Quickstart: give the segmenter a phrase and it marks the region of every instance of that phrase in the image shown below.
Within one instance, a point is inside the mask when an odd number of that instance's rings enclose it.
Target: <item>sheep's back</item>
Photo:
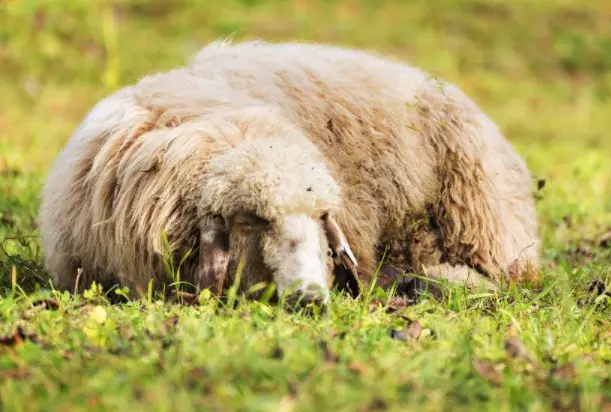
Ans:
[[[348,232],[349,240],[370,245],[386,235],[390,236],[405,226],[406,216],[420,213],[428,200],[432,200],[436,189],[436,180],[434,170],[436,159],[432,148],[413,127],[414,119],[419,116],[416,108],[418,96],[423,88],[429,87],[428,77],[420,71],[406,65],[363,52],[318,45],[294,44],[279,45],[254,42],[231,45],[220,43],[206,47],[196,55],[190,67],[196,75],[208,78],[223,78],[232,87],[282,111],[286,117],[303,129],[325,155],[343,191],[345,212],[340,219]]]

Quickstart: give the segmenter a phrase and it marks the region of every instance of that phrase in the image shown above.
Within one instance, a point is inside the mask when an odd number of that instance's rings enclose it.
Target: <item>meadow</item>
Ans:
[[[454,410],[611,411],[611,23],[611,2],[604,0],[268,0],[0,0],[0,409],[8,411],[146,410],[293,411]],[[36,223],[40,190],[52,161],[86,113],[98,99],[143,76],[184,64],[205,43],[228,35],[236,40],[262,38],[272,41],[318,41],[365,49],[397,57],[460,86],[495,120],[532,170],[541,230],[544,265],[540,281],[526,287],[508,287],[497,293],[444,285],[442,297],[422,296],[413,302],[397,298],[375,289],[358,300],[336,295],[327,315],[290,314],[272,305],[236,297],[237,306],[201,294],[193,303],[145,298],[111,306],[104,291],[93,288],[74,297],[52,289],[44,268]]]

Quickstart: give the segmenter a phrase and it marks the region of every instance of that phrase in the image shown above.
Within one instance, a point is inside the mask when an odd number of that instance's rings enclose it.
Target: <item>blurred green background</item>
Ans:
[[[499,122],[510,139],[551,144],[575,143],[589,148],[602,145],[611,120],[607,120],[611,89],[611,2],[603,0],[516,0],[512,1],[490,0],[297,0],[291,1],[269,0],[200,0],[30,1],[3,0],[0,18],[1,146],[3,167],[17,167],[23,170],[38,170],[45,167],[86,111],[96,100],[120,86],[134,82],[143,75],[183,64],[198,48],[215,39],[233,35],[235,39],[260,38],[277,41],[295,40],[328,42],[373,50],[400,57],[436,75],[457,83],[471,95]]]

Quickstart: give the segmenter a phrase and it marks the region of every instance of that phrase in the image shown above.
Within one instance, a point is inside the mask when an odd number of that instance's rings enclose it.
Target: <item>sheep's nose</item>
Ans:
[[[323,314],[326,310],[328,298],[328,292],[319,286],[311,285],[304,290],[299,290],[286,297],[285,301],[287,309],[295,311],[303,310],[310,314],[316,311]]]

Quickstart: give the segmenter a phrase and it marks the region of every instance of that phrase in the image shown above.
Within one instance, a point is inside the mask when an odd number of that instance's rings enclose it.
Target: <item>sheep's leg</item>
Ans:
[[[459,284],[474,287],[481,287],[492,290],[498,290],[498,286],[488,278],[476,271],[464,265],[452,265],[448,263],[444,263],[428,268],[424,268],[425,276],[423,277],[439,281],[447,280],[450,284]]]
[[[225,232],[223,223],[214,219],[210,224],[201,228],[200,237],[199,264],[197,271],[196,286],[198,290],[209,289],[215,294],[220,296],[223,290],[223,286],[227,273],[229,258],[229,241],[228,234]]]
[[[390,265],[384,265],[381,269],[378,275],[377,284],[384,289],[388,289],[396,283],[397,287],[397,294],[410,297],[420,294],[427,291],[437,296],[441,295],[441,282],[446,281],[451,284],[460,285],[464,285],[470,287],[481,287],[490,290],[498,290],[498,286],[488,278],[474,270],[464,265],[452,265],[448,263],[444,263],[423,269],[423,274],[416,276],[412,276]]]
[[[402,295],[413,296],[426,290],[436,295],[441,294],[440,281],[445,280],[452,284],[463,284],[473,287],[477,286],[496,290],[496,284],[476,270],[464,264],[452,264],[447,262],[439,241],[440,233],[428,224],[423,224],[419,226],[411,228],[407,237],[408,241],[403,252],[408,264],[406,269],[398,250],[390,254],[388,262],[383,265],[378,276],[378,284],[384,288],[388,288],[397,282],[397,292]],[[406,273],[415,273],[419,276],[411,276]]]

